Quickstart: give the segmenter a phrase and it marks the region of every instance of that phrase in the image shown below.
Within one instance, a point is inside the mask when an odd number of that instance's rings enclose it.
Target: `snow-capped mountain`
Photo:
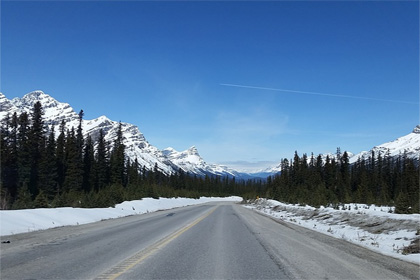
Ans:
[[[384,143],[380,145],[374,147],[368,151],[363,151],[357,154],[354,154],[350,152],[347,152],[349,157],[349,163],[352,164],[356,162],[360,158],[367,158],[372,155],[372,150],[377,157],[380,153],[382,157],[388,155],[392,157],[397,157],[405,152],[408,157],[420,160],[420,125],[417,125],[412,132],[393,141]],[[266,175],[269,176],[276,173],[281,172],[281,162],[277,165],[260,171],[256,174]],[[320,154],[324,163],[326,160],[327,156],[331,159],[337,160],[337,154],[330,153]],[[308,163],[310,159],[308,156]]]
[[[162,151],[148,142],[137,126],[127,123],[122,123],[123,140],[126,147],[126,154],[129,159],[133,161],[137,158],[140,165],[148,170],[152,170],[157,166],[160,171],[168,175],[176,172],[180,169],[186,172],[198,175],[203,175],[238,176],[239,172],[224,166],[212,164],[207,164],[200,156],[196,148],[194,147],[182,152],[169,148]],[[34,104],[38,101],[41,102],[44,113],[44,120],[49,129],[53,124],[57,129],[63,119],[66,123],[66,128],[77,127],[79,123],[79,116],[69,104],[59,102],[47,94],[41,91],[33,91],[20,98],[8,99],[0,92],[0,119],[3,120],[8,113],[10,117],[14,113],[20,114],[23,112],[31,113]],[[100,129],[104,130],[105,138],[112,146],[113,141],[116,137],[120,122],[112,121],[104,115],[92,120],[83,120],[82,125],[84,136],[90,135],[94,141],[98,139]]]
[[[176,165],[186,172],[193,174],[202,175],[210,174],[219,175],[223,176],[236,177],[240,176],[239,172],[225,166],[221,165],[212,164],[208,164],[202,159],[197,150],[195,146],[190,147],[187,151],[179,152],[174,149],[170,147],[163,150],[164,155],[168,158]]]
[[[363,151],[355,155],[350,158],[350,163],[354,163],[361,157],[368,158],[371,154],[373,150],[376,155],[380,154],[383,156],[388,155],[392,157],[396,157],[403,154],[406,152],[407,156],[411,158],[420,159],[420,125],[417,125],[412,132],[395,140],[374,147],[369,151]]]
[[[214,164],[208,164],[203,160],[194,146],[185,151],[179,152],[172,148],[160,150],[148,142],[137,126],[127,123],[122,123],[123,140],[126,147],[126,155],[131,160],[137,159],[140,165],[145,167],[148,170],[152,170],[157,166],[159,170],[168,175],[177,172],[180,168],[185,172],[201,176],[206,175],[216,175],[234,177],[243,179],[258,178],[265,178],[281,171],[281,164],[253,173],[246,173],[235,170],[226,166]],[[41,91],[33,91],[20,98],[8,99],[0,92],[0,119],[3,120],[7,114],[11,115],[16,112],[18,114],[24,112],[31,113],[34,104],[38,101],[41,102],[44,112],[44,120],[48,127],[55,126],[57,130],[62,120],[66,121],[66,127],[70,129],[78,126],[79,120],[79,116],[68,103],[62,103]],[[350,163],[356,162],[358,158],[363,156],[367,158],[373,150],[376,154],[397,156],[405,152],[410,157],[420,159],[420,125],[417,125],[411,133],[392,141],[374,147],[369,151],[364,151],[354,155],[348,152],[350,157]],[[119,123],[111,120],[104,115],[92,120],[83,120],[82,125],[85,136],[90,135],[94,141],[98,138],[100,129],[103,129],[105,136],[105,140],[112,144],[117,134]],[[331,158],[335,158],[336,154],[323,154],[324,161],[327,155]]]
[[[78,122],[78,115],[74,111],[69,104],[65,103],[61,103],[57,101],[53,98],[41,91],[34,91],[27,94],[21,98],[16,98],[9,100],[0,92],[0,116],[2,120],[8,113],[11,115],[15,112],[19,114],[23,112],[27,112],[29,114],[32,110],[34,105],[37,101],[41,102],[44,112],[44,117],[47,121],[49,125],[54,125],[58,126],[63,119],[70,126],[77,126]]]
[[[281,171],[281,163],[278,164],[278,165],[271,167],[265,169],[260,172],[271,173],[277,173]]]

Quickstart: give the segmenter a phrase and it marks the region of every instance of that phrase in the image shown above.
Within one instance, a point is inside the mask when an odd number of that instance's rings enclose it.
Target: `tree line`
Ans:
[[[373,150],[367,158],[361,156],[354,164],[350,164],[347,152],[342,153],[338,147],[336,157],[326,157],[325,161],[320,154],[316,158],[313,154],[309,157],[304,153],[301,157],[296,151],[292,160],[285,159],[281,160],[281,174],[269,177],[267,181],[268,195],[274,199],[290,203],[308,204],[313,206],[328,205],[335,205],[353,202],[382,205],[395,205],[395,213],[419,213],[419,165],[418,159],[409,158],[406,152],[396,157],[390,156],[389,151],[385,154],[376,154]]]
[[[256,195],[255,190],[263,187],[262,181],[237,181],[233,178],[212,176],[194,176],[185,172],[181,169],[169,176],[162,173],[156,164],[152,170],[147,170],[145,166],[141,166],[136,159],[132,160],[126,157],[121,122],[116,136],[112,143],[105,141],[104,131],[100,129],[98,139],[94,139],[89,135],[84,138],[82,124],[84,112],[80,110],[78,126],[68,129],[64,120],[60,123],[57,132],[54,126],[48,128],[43,119],[43,109],[41,103],[37,102],[30,113],[8,115],[2,122],[1,131],[1,174],[0,182],[1,198],[0,205],[1,209],[15,209],[41,207],[60,207],[64,206],[81,207],[105,207],[112,206],[125,200],[140,199],[144,197],[175,197],[179,196],[188,197],[242,195],[252,197]]]
[[[268,197],[284,202],[306,204],[314,206],[355,202],[370,204],[395,205],[397,213],[419,213],[419,162],[404,153],[397,157],[373,152],[366,158],[359,158],[356,163],[350,164],[347,152],[341,153],[339,148],[335,157],[310,156],[295,154],[292,160],[285,159],[281,160],[281,173],[268,177],[266,181],[258,179],[245,181],[232,178],[207,175],[199,176],[186,173],[181,169],[170,175],[163,174],[156,165],[150,170],[126,156],[121,123],[112,142],[105,141],[105,132],[101,129],[96,140],[89,135],[84,138],[82,123],[84,113],[80,110],[77,128],[67,128],[65,121],[61,121],[58,129],[54,126],[48,128],[43,119],[43,109],[41,103],[37,102],[30,113],[7,115],[1,124],[0,151],[0,209],[15,209],[41,207],[109,207],[126,200],[140,199],[144,197],[177,197],[222,196],[237,195],[245,198]]]

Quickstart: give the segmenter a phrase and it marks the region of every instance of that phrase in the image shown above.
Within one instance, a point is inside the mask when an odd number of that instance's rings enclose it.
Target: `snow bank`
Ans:
[[[409,215],[401,214],[393,214],[389,212],[394,211],[393,207],[358,204],[346,204],[337,209],[321,207],[319,209],[309,206],[292,205],[273,200],[259,199],[254,202],[244,206],[253,209],[280,220],[288,222],[313,230],[338,238],[348,241],[380,253],[418,264],[420,264],[420,254],[404,254],[403,249],[411,245],[413,241],[420,239],[418,234],[420,230],[420,214],[414,214]]]
[[[212,197],[202,197],[198,199],[184,198],[161,198],[157,199],[147,198],[143,198],[142,200],[128,201],[118,204],[112,208],[73,208],[69,207],[61,208],[47,208],[35,209],[13,210],[0,210],[0,236],[8,235],[70,225],[76,225],[90,223],[102,220],[123,217],[132,215],[141,214],[180,207],[218,201],[242,201],[242,198],[233,196],[224,198]]]

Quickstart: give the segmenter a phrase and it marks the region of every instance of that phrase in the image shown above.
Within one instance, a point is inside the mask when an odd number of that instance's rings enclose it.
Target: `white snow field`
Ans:
[[[338,238],[346,240],[353,243],[380,253],[414,263],[420,264],[420,254],[406,254],[403,249],[412,244],[413,241],[420,242],[420,214],[394,214],[389,212],[394,210],[393,207],[358,204],[346,204],[341,206],[337,209],[321,207],[319,209],[309,206],[304,206],[287,204],[274,200],[258,199],[244,206],[250,208],[272,217],[277,220],[291,223],[323,233]]]
[[[240,202],[243,198],[232,196],[223,198],[217,197],[200,197],[199,199],[183,198],[161,198],[157,199],[149,198],[144,198],[140,200],[127,201],[109,208],[73,208],[69,207],[57,208],[22,209],[23,210],[0,210],[0,236],[10,235],[64,226],[73,225],[85,224],[99,221],[109,219],[170,209],[192,205],[201,204],[209,202],[228,201]]]

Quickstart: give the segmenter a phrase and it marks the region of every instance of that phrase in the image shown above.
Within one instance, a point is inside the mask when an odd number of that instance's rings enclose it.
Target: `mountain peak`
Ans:
[[[187,153],[191,155],[195,155],[199,156],[199,154],[197,148],[194,146],[190,147],[187,151]]]
[[[22,102],[24,102],[28,104],[33,104],[40,100],[41,104],[43,100],[54,100],[55,102],[55,99],[48,95],[43,92],[44,91],[39,90],[35,90],[35,91],[30,92],[23,96],[21,99],[17,98],[18,99]]]
[[[14,105],[6,98],[4,94],[0,92],[0,112],[4,112],[12,109]],[[3,115],[2,118],[4,117]]]
[[[24,96],[32,96],[36,97],[40,98],[39,97],[47,95],[48,94],[46,94],[41,90],[35,90],[33,91],[28,93]]]
[[[417,125],[413,130],[412,132],[418,134],[420,134],[420,125]]]

